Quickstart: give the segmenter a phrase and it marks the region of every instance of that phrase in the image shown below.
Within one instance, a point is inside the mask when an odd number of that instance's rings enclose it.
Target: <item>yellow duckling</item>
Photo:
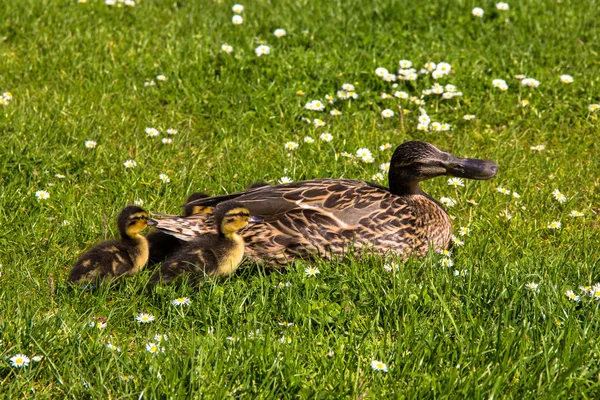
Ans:
[[[251,222],[259,222],[258,218],[251,216],[249,210],[236,202],[230,202],[214,209],[214,216],[217,227],[217,233],[207,233],[190,242],[173,257],[167,260],[162,267],[151,279],[151,283],[168,283],[182,274],[191,274],[196,277],[213,276],[227,276],[233,273],[238,267],[243,259],[245,244],[243,239],[238,232],[244,228]]]
[[[92,282],[99,280],[110,280],[125,275],[133,275],[141,271],[148,261],[149,251],[148,240],[139,233],[149,225],[147,212],[142,208],[135,206],[128,206],[123,209],[118,218],[117,225],[122,239],[105,241],[94,247],[81,256],[71,271],[68,281],[73,283]]]

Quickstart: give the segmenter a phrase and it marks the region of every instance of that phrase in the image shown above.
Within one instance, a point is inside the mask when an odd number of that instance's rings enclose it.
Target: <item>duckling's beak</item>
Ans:
[[[263,219],[259,217],[255,216],[250,216],[249,222],[252,223],[258,223],[263,222]]]
[[[158,224],[158,222],[156,220],[152,219],[148,219],[147,224],[149,226],[157,226]]]
[[[452,157],[448,162],[444,163],[447,171],[447,175],[464,178],[479,180],[484,180],[489,179],[496,175],[498,171],[498,166],[494,161],[488,160],[464,158]]]

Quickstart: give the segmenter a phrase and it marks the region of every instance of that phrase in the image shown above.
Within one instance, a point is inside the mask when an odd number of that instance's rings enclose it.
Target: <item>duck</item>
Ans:
[[[76,283],[93,283],[97,281],[111,281],[125,275],[134,275],[141,271],[147,263],[149,255],[149,246],[148,241],[140,232],[153,223],[149,221],[149,215],[143,208],[136,206],[127,206],[121,212],[117,220],[117,224],[121,238],[102,242],[81,255],[75,265],[71,270],[67,282]]]
[[[263,223],[250,225],[240,232],[246,244],[246,256],[248,260],[280,270],[292,261],[317,258],[329,259],[344,257],[352,248],[355,253],[367,251],[379,254],[390,254],[403,259],[422,256],[431,251],[439,252],[448,248],[452,238],[452,221],[442,205],[421,188],[421,182],[441,176],[448,176],[486,181],[498,173],[498,165],[490,160],[457,157],[429,143],[418,141],[408,141],[399,145],[392,154],[388,175],[388,187],[360,180],[324,178],[253,188],[232,194],[210,197],[193,201],[190,205],[219,206],[235,201],[248,209],[250,213],[262,219]],[[215,230],[215,219],[209,214],[199,214],[186,217],[169,217],[154,220],[158,229],[187,241]]]
[[[149,259],[148,263],[151,265],[158,264],[164,261],[173,254],[186,242],[176,237],[159,230],[153,230],[145,236],[149,244]],[[199,213],[212,213],[212,207],[208,206],[193,205],[192,203],[196,200],[209,197],[206,193],[197,192],[191,194],[187,199],[183,209],[182,217],[187,217]]]
[[[235,202],[228,202],[216,207],[213,212],[217,228],[215,232],[208,232],[189,242],[174,255],[165,261],[160,270],[155,273],[150,280],[151,286],[160,283],[169,283],[180,276],[189,275],[196,281],[207,276],[216,276],[225,277],[231,275],[241,263],[244,255],[245,242],[238,232],[250,223],[260,221],[255,217],[250,215],[250,211],[239,203]]]

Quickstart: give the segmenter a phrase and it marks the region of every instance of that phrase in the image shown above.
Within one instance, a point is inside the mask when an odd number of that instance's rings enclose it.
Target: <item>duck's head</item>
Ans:
[[[196,200],[209,197],[209,195],[204,193],[197,192],[192,194],[187,198],[183,213],[185,217],[201,213],[207,213],[209,214],[213,212],[213,207],[209,206],[205,206],[190,204]]]
[[[481,180],[492,178],[498,171],[498,166],[494,161],[468,158],[460,158],[441,150],[426,142],[411,141],[401,144],[395,151],[390,162],[389,177],[389,186],[392,193],[399,195],[422,193],[418,182],[440,176],[449,176]]]
[[[128,206],[122,210],[118,218],[117,224],[122,237],[135,237],[137,234],[148,226],[149,214],[143,209],[136,206]]]
[[[227,236],[235,233],[242,229],[252,222],[260,222],[259,218],[250,215],[250,210],[239,203],[227,201],[216,207],[214,214],[219,233]]]

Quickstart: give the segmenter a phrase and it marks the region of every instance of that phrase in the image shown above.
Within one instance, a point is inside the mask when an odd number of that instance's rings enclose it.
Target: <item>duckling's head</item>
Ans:
[[[498,166],[494,161],[478,159],[460,158],[441,150],[426,142],[411,141],[401,144],[395,151],[391,160],[389,172],[389,185],[392,193],[399,195],[422,193],[418,182],[443,175],[482,180],[495,176],[498,171]]]
[[[244,228],[251,222],[257,222],[261,219],[259,219],[250,215],[250,211],[240,203],[234,202],[225,202],[218,206],[215,210],[214,214],[219,233],[228,236],[233,234]]]
[[[128,206],[123,209],[118,218],[118,222],[117,222],[120,233],[122,237],[134,237],[141,231],[148,226],[148,222],[149,214],[143,209],[136,206]]]
[[[209,195],[204,193],[197,192],[192,194],[187,198],[186,203],[183,214],[185,216],[189,216],[201,213],[207,213],[209,214],[213,212],[213,207],[209,206],[205,206],[189,204],[196,200],[209,197]]]

